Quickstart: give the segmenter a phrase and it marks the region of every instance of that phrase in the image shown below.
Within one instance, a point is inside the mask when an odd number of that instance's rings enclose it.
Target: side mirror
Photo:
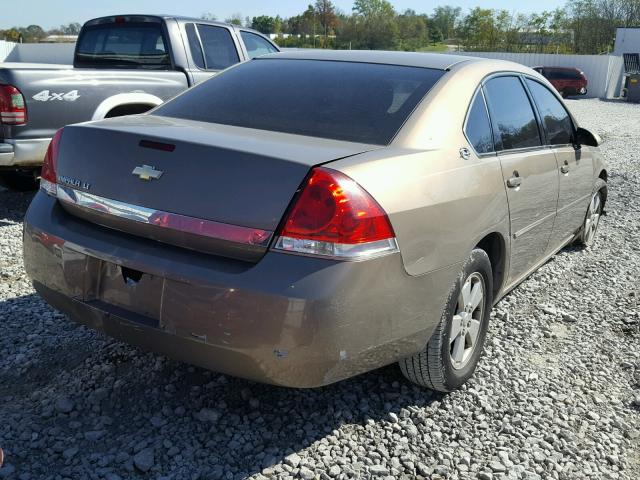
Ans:
[[[602,142],[601,138],[596,134],[582,127],[578,127],[575,134],[575,142],[578,147],[582,145],[590,146],[595,147],[599,146]]]

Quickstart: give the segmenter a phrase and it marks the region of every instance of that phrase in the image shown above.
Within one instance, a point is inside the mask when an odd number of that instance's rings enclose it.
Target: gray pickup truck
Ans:
[[[0,64],[0,182],[12,189],[28,189],[34,186],[48,143],[57,129],[69,124],[118,116],[145,112],[193,85],[236,63],[279,50],[268,38],[253,30],[223,23],[172,16],[132,15],[118,15],[91,20],[82,27],[76,46],[73,66],[63,65],[8,63]]]

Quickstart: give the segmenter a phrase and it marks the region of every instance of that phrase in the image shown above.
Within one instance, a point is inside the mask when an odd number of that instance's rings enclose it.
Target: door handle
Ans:
[[[514,175],[508,179],[506,183],[509,188],[518,188],[521,184],[523,179],[519,176],[518,172],[514,172]]]
[[[561,166],[560,171],[564,174],[568,174],[570,169],[568,163],[565,162],[565,164]]]

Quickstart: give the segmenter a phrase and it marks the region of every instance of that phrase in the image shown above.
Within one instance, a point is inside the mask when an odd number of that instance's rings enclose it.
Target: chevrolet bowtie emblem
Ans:
[[[133,175],[137,175],[141,180],[145,180],[147,181],[153,179],[158,179],[162,176],[164,172],[160,170],[156,170],[153,166],[145,165],[137,166],[132,172]]]

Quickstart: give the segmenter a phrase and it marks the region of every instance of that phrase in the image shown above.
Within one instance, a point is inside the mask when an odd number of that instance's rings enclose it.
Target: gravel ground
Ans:
[[[640,479],[640,316],[638,275],[640,271],[640,105],[579,99],[567,103],[584,125],[602,133],[610,172],[609,202],[596,245],[590,252],[567,248],[501,302],[494,311],[486,352],[475,376],[462,390],[443,396],[409,385],[394,365],[323,389],[298,391],[272,387],[224,376],[137,350],[75,325],[43,303],[34,293],[23,271],[21,256],[21,221],[31,196],[0,190],[0,443],[7,457],[0,478],[106,478],[202,479],[227,478],[318,478],[541,479]]]

